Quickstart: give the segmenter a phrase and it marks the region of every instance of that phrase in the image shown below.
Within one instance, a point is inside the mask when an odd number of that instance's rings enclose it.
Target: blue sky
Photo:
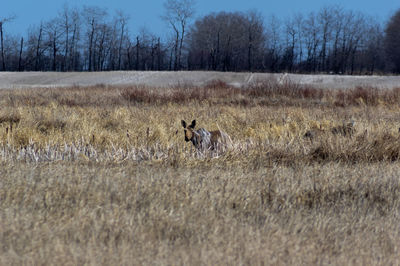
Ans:
[[[400,0],[286,0],[204,0],[197,0],[196,11],[196,17],[200,17],[211,12],[226,11],[246,11],[252,9],[258,10],[263,15],[267,17],[272,14],[283,19],[291,16],[299,12],[306,14],[312,11],[316,11],[325,6],[334,5],[338,5],[348,10],[358,11],[375,17],[384,22],[398,9],[400,9]],[[144,27],[156,34],[164,37],[168,28],[159,16],[163,13],[163,0],[68,0],[68,7],[97,6],[106,8],[112,17],[115,10],[122,10],[131,17],[129,22],[129,26],[131,33],[137,32]],[[13,22],[7,24],[5,27],[6,33],[13,33],[17,35],[26,35],[30,25],[39,25],[42,20],[47,21],[56,16],[66,2],[65,0],[0,0],[0,18],[6,17],[10,15],[15,15],[16,17]]]

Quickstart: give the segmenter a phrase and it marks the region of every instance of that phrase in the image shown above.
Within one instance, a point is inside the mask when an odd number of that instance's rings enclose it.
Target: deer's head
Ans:
[[[193,138],[195,134],[194,129],[196,124],[196,120],[193,120],[191,124],[188,127],[187,124],[183,119],[181,122],[181,123],[184,129],[184,133],[185,139],[186,142],[193,141]]]

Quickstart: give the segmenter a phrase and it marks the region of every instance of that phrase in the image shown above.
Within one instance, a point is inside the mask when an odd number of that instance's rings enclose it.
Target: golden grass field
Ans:
[[[215,81],[204,87],[184,86],[166,89],[137,86],[114,87],[110,86],[8,90],[0,90],[0,265],[99,265],[182,265],[271,265],[291,264],[300,265],[321,264],[400,265],[400,89],[382,90],[371,88],[358,88],[345,91],[309,88],[291,84],[262,83],[244,88],[232,88],[221,82]],[[221,129],[230,135],[233,145],[227,152],[215,154],[198,152],[184,140],[181,119],[189,121],[196,118],[198,126],[210,130]],[[342,128],[350,121],[355,121],[351,134]],[[311,139],[303,136],[308,132],[314,132]]]

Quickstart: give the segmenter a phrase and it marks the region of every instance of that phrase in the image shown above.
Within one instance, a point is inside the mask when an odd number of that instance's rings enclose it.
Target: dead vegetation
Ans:
[[[177,88],[113,87],[103,86],[84,88],[0,91],[0,264],[237,264],[398,264],[400,260],[399,230],[400,186],[398,175],[400,169],[399,98],[397,89],[384,91],[360,88],[348,91],[322,90],[301,87],[295,84],[258,84],[245,88],[233,88],[217,81],[201,88],[186,86]],[[223,154],[199,153],[191,143],[185,143],[181,119],[188,121],[196,119],[200,127],[227,132],[232,139],[232,147]]]

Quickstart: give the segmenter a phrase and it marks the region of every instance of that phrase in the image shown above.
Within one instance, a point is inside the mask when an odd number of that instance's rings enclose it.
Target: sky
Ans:
[[[77,7],[80,9],[84,6],[98,6],[106,9],[112,18],[116,10],[121,10],[126,14],[130,16],[129,27],[130,31],[134,33],[139,31],[143,28],[159,36],[164,37],[168,31],[168,27],[160,17],[163,13],[163,4],[166,0],[67,0],[0,0],[0,18],[15,16],[15,19],[4,26],[4,29],[7,34],[13,34],[19,36],[26,36],[30,26],[39,26],[41,21],[45,22],[56,17],[66,3],[70,7]],[[195,18],[199,18],[212,12],[227,11],[240,11],[257,10],[267,19],[271,14],[282,19],[288,18],[298,13],[308,14],[310,12],[317,11],[326,6],[338,5],[347,10],[358,11],[364,14],[374,17],[383,23],[389,19],[400,6],[400,0],[290,0],[197,0],[195,8],[196,11]]]

